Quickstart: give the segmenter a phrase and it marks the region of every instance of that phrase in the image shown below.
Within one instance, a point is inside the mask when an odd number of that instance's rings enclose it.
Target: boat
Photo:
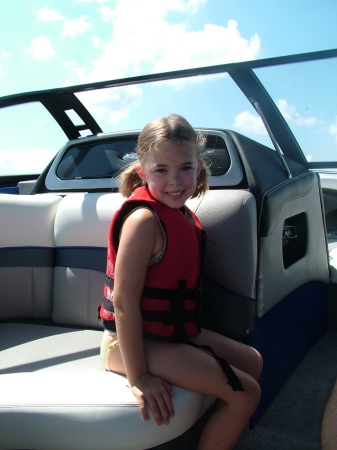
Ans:
[[[108,226],[113,213],[123,201],[118,191],[118,172],[135,159],[136,141],[142,125],[163,111],[183,113],[193,111],[194,125],[208,137],[205,150],[211,173],[209,194],[188,203],[199,217],[208,235],[205,270],[203,326],[255,346],[263,356],[264,366],[261,381],[262,400],[235,448],[239,449],[334,449],[337,436],[334,425],[337,403],[337,362],[335,355],[337,344],[337,127],[334,94],[337,65],[337,49],[301,54],[145,75],[5,96],[0,98],[0,113],[4,131],[0,154],[11,156],[14,169],[0,174],[0,352],[0,449],[108,448],[115,449],[193,449],[214,402],[213,398],[185,391],[177,387],[175,393],[177,417],[164,431],[153,423],[145,427],[123,377],[104,372],[99,359],[101,329],[96,314],[104,282]],[[144,102],[127,113],[131,128],[111,131],[107,112],[133,94]],[[64,141],[59,149],[53,147],[56,140],[40,115],[42,110],[60,129]],[[39,150],[30,143],[32,137],[37,142],[46,142],[46,161]],[[110,398],[96,387],[111,384]],[[20,163],[21,158],[30,162],[28,171]],[[165,104],[160,94],[168,91]],[[6,153],[11,141],[17,144]]]

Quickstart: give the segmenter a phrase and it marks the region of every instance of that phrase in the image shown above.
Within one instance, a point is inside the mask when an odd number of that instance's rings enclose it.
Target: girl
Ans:
[[[137,152],[138,159],[121,174],[120,192],[128,198],[112,220],[109,236],[107,278],[100,314],[106,329],[102,341],[101,354],[105,369],[126,375],[131,389],[137,400],[144,420],[149,420],[149,407],[158,425],[167,424],[174,415],[171,384],[190,390],[218,397],[215,411],[207,422],[200,438],[199,449],[229,449],[233,447],[260,400],[260,389],[257,382],[262,368],[262,359],[258,352],[252,348],[206,329],[200,329],[198,318],[198,292],[201,277],[200,273],[203,233],[200,223],[194,214],[185,205],[186,199],[204,194],[208,188],[208,169],[201,156],[205,143],[205,138],[194,130],[182,116],[171,115],[166,118],[157,119],[145,126],[138,139]]]

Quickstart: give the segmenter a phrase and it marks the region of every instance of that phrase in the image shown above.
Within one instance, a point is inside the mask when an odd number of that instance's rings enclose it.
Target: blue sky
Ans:
[[[11,0],[1,3],[0,52],[0,95],[47,88],[90,81],[164,70],[169,70],[250,59],[271,57],[337,47],[336,27],[337,9],[335,0],[126,0]]]
[[[0,96],[23,92],[179,69],[271,57],[333,48],[337,48],[337,9],[335,0],[69,0],[11,0],[1,2],[0,35]],[[230,117],[222,116],[217,108],[208,106],[211,94],[219,101],[218,87],[224,80],[215,81],[212,85],[205,80],[203,84],[194,83],[186,90],[177,83],[169,88],[167,84],[154,90],[146,86],[135,86],[126,90],[101,93],[97,96],[87,95],[83,100],[92,106],[96,115],[105,125],[104,130],[141,127],[154,116],[171,112],[181,112],[195,125],[238,127],[252,128],[254,134],[255,117],[242,105],[240,100],[224,93],[219,97],[225,102],[237,105],[237,111]],[[290,103],[290,99],[278,97],[279,105],[291,119],[297,118],[297,125],[307,119],[306,125],[318,118],[313,115],[305,117],[296,104]],[[0,173],[13,164],[10,144],[0,142]],[[56,148],[47,150],[54,153],[64,137],[55,139]],[[37,158],[43,158],[39,148],[34,148]],[[337,126],[332,115],[329,127]],[[23,146],[19,140],[14,146]],[[45,133],[46,142],[51,134]]]

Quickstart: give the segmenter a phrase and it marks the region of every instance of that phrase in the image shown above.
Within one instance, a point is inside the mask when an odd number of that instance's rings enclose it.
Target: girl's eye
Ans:
[[[162,168],[160,168],[155,171],[158,173],[165,173],[166,171],[166,169]]]
[[[182,169],[182,171],[189,171],[193,170],[193,167],[189,166],[183,166]]]

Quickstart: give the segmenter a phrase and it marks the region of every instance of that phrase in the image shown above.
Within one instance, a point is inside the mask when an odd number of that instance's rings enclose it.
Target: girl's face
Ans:
[[[172,208],[180,208],[185,204],[186,200],[192,196],[196,188],[197,182],[197,178],[204,163],[198,161],[193,150],[188,150],[182,149],[176,142],[168,141],[159,145],[157,149],[149,150],[145,156],[141,165],[136,168],[137,172],[140,177],[148,186],[150,193],[160,202]]]

